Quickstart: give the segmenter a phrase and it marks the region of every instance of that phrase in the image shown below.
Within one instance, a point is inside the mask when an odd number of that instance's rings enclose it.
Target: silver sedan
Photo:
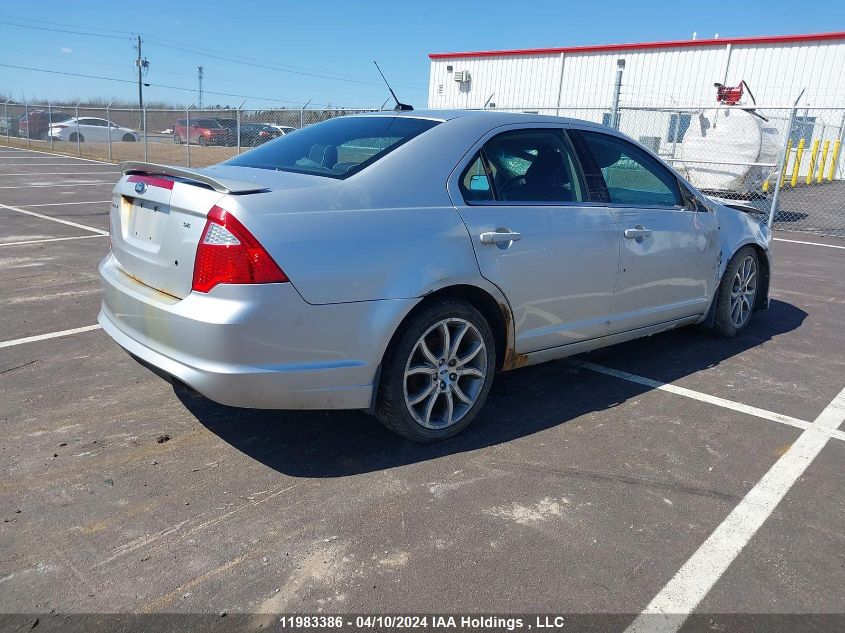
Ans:
[[[117,343],[146,366],[227,406],[280,409],[363,409],[375,414],[390,429],[419,442],[443,439],[464,429],[481,410],[496,373],[583,352],[694,323],[731,337],[746,329],[754,311],[767,308],[771,264],[769,227],[750,210],[723,205],[696,190],[649,150],[612,129],[588,122],[535,115],[464,111],[414,111],[341,117],[300,130],[207,169],[187,169],[144,163],[124,163],[111,204],[111,252],[100,264],[103,298],[99,322]]]

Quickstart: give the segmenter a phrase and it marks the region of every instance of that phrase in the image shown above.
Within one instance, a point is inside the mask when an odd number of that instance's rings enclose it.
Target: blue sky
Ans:
[[[93,98],[137,100],[136,84],[44,73],[9,66],[45,69],[132,81],[134,52],[131,37],[139,32],[144,40],[143,50],[151,65],[146,81],[156,85],[145,89],[145,98],[187,105],[196,98],[196,66],[204,65],[206,104],[238,104],[248,96],[246,107],[299,107],[304,101],[350,107],[378,107],[388,95],[371,62],[376,58],[402,100],[420,106],[426,103],[430,52],[634,42],[689,38],[694,30],[700,38],[821,32],[845,29],[845,3],[830,1],[709,2],[606,0],[600,2],[487,0],[483,2],[319,1],[277,2],[185,2],[150,0],[143,2],[96,2],[39,0],[36,4],[7,4],[0,8],[0,95],[58,101]],[[44,29],[99,33],[100,37]],[[38,7],[38,12],[12,10],[26,6]],[[222,59],[237,57],[254,65]]]

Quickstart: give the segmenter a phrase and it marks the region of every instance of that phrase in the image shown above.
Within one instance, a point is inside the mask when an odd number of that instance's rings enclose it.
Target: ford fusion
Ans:
[[[496,373],[571,355],[694,323],[732,337],[747,327],[754,311],[768,307],[771,232],[764,221],[747,209],[708,198],[677,175],[657,155],[613,129],[588,122],[536,115],[470,111],[406,111],[342,117],[296,131],[213,167],[193,170],[133,161],[121,165],[124,174],[114,189],[110,218],[111,251],[100,265],[103,296],[99,322],[116,342],[146,366],[227,406],[273,409],[358,409],[370,411],[392,430],[419,443],[442,439],[460,432],[479,414]]]

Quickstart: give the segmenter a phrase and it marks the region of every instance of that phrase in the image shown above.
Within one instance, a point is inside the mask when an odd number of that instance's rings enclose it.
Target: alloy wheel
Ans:
[[[755,259],[751,256],[746,256],[739,266],[734,277],[731,291],[730,316],[732,324],[737,328],[743,327],[750,318],[755,301],[757,288],[757,265]]]
[[[404,394],[406,407],[417,423],[428,429],[443,429],[458,423],[474,406],[483,388],[488,369],[488,353],[481,333],[470,321],[458,318],[446,318],[434,324],[420,337],[414,346],[406,365],[404,376]]]

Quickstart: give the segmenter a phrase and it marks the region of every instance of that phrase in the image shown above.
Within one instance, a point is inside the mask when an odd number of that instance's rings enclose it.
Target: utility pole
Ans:
[[[138,75],[139,114],[139,127],[143,128],[144,126],[142,113],[144,108],[143,97],[143,81],[142,79],[144,70],[149,68],[149,62],[145,59],[142,58],[142,40],[140,35],[138,35],[136,48],[138,53],[137,55],[136,64]]]
[[[200,110],[203,106],[203,66],[198,66],[198,93],[197,106]]]

